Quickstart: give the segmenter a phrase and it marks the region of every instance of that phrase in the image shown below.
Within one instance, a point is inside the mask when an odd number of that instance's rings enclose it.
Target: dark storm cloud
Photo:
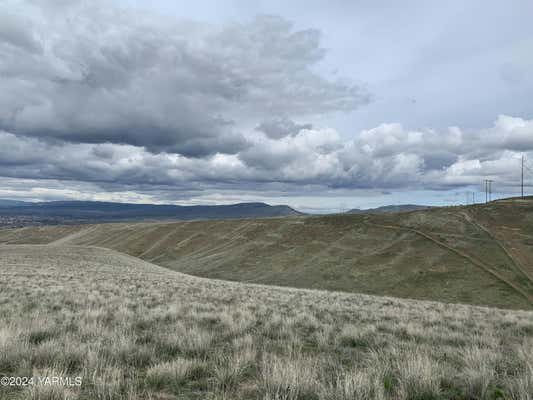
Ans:
[[[289,22],[277,16],[260,16],[247,23],[236,23],[218,27],[170,19],[116,8],[108,3],[79,1],[60,8],[52,2],[30,2],[11,7],[9,14],[0,13],[0,128],[20,135],[55,138],[70,142],[97,143],[107,142],[143,146],[154,152],[172,152],[192,156],[203,156],[216,153],[237,153],[248,145],[241,127],[242,122],[260,121],[280,112],[293,116],[354,109],[368,101],[367,94],[357,86],[328,80],[313,72],[311,67],[323,58],[324,52],[319,43],[320,33],[315,30],[295,30]]]

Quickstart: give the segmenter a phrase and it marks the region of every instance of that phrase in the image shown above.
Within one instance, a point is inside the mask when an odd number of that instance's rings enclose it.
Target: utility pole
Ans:
[[[524,156],[522,153],[521,162],[521,198],[524,199]]]
[[[492,184],[493,180],[487,179],[484,180],[485,186],[485,194],[486,200],[485,202],[487,203],[491,201],[492,188]]]
[[[474,206],[475,202],[475,192],[472,192],[472,203]]]

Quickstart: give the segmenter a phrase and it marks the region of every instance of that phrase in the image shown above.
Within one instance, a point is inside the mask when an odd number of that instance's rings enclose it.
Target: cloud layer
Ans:
[[[370,97],[363,87],[343,80],[331,80],[316,71],[327,52],[320,46],[320,32],[313,29],[296,30],[289,21],[277,16],[260,16],[247,22],[218,26],[175,19],[117,8],[98,1],[0,3],[0,175],[16,194],[22,189],[12,179],[26,180],[31,198],[45,195],[30,186],[49,187],[49,196],[82,196],[83,190],[103,190],[141,201],[188,200],[200,193],[211,200],[246,199],[258,194],[312,196],[346,190],[445,190],[477,185],[487,177],[513,192],[519,180],[519,159],[522,153],[533,156],[533,120],[500,115],[490,128],[471,130],[454,127],[446,129],[411,129],[399,123],[386,123],[361,132],[342,132],[316,123],[317,116],[355,110],[369,102]]]
[[[249,145],[243,126],[275,116],[305,116],[336,111],[351,111],[368,101],[368,96],[360,86],[327,80],[313,71],[313,66],[324,57],[324,51],[319,45],[319,32],[313,29],[295,30],[289,22],[277,16],[260,16],[247,23],[235,23],[220,27],[186,21],[178,21],[154,15],[116,8],[107,3],[74,1],[55,9],[52,2],[29,2],[2,13],[0,27],[0,128],[21,135],[83,143],[112,143],[142,146],[149,151],[175,153],[190,156],[202,156],[217,153],[234,154]]]
[[[4,176],[19,178],[69,180],[138,188],[178,187],[185,191],[200,188],[207,190],[227,189],[255,191],[271,187],[283,187],[290,192],[297,192],[306,187],[329,189],[358,189],[401,190],[432,189],[441,190],[479,184],[485,177],[495,179],[501,187],[511,187],[518,185],[520,155],[524,153],[533,155],[533,121],[501,115],[490,128],[468,132],[454,126],[443,132],[431,130],[407,130],[399,123],[385,124],[362,132],[352,140],[344,141],[334,129],[304,128],[294,134],[275,139],[263,134],[251,137],[248,147],[236,154],[219,153],[201,158],[169,153],[152,153],[142,147],[109,143],[97,144],[51,142],[0,131],[0,165]]]

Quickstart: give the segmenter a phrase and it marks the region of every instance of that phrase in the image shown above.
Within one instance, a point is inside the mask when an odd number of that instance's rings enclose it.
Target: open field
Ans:
[[[291,400],[406,399],[530,399],[533,392],[533,313],[333,292],[290,289],[204,279],[185,275],[110,250],[64,245],[0,246],[0,374],[12,376],[44,376],[83,377],[82,387],[38,386],[24,388],[0,387],[0,398],[29,399],[283,399]]]
[[[478,206],[437,208],[404,213],[376,215],[339,215],[207,221],[133,223],[39,227],[0,231],[0,243],[22,244],[43,244],[57,241],[64,244],[101,246],[119,251],[171,269],[203,277],[305,288],[336,290],[399,297],[520,309],[531,309],[533,305],[533,199],[498,201]]]

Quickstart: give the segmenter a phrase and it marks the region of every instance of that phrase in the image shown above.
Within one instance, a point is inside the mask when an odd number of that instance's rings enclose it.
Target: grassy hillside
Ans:
[[[36,385],[24,387],[0,386],[0,399],[165,399],[285,399],[289,400],[420,399],[530,399],[533,392],[533,313],[319,291],[290,289],[203,279],[181,274],[105,249],[58,245],[52,246],[0,246],[0,376],[82,377],[82,386]]]
[[[46,243],[57,241],[61,243],[98,246],[114,249],[175,270],[205,277],[307,288],[325,289],[511,308],[531,309],[533,301],[533,200],[514,200],[467,207],[436,208],[398,214],[314,216],[262,219],[121,224],[107,224],[90,226],[50,227],[0,231],[0,243]]]

